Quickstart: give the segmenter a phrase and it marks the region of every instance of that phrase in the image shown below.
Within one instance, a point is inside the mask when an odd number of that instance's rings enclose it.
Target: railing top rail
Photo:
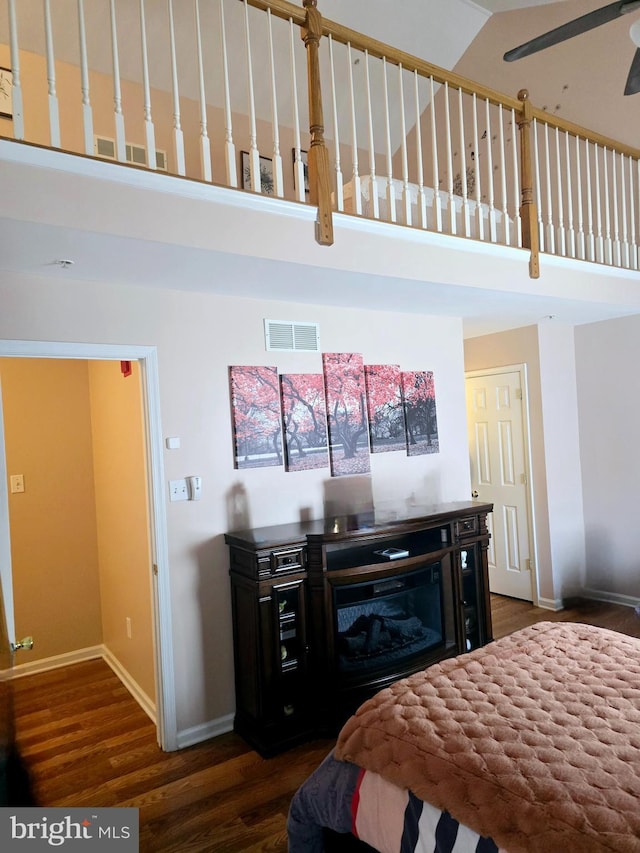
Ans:
[[[532,118],[575,136],[585,139],[591,142],[631,157],[635,159],[640,159],[640,149],[630,146],[566,120],[556,115],[551,114],[539,108],[531,107]]]

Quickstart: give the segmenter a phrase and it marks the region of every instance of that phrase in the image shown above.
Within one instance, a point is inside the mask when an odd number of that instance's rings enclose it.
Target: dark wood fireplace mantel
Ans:
[[[236,702],[235,729],[264,755],[274,754],[308,737],[333,732],[364,698],[395,680],[441,660],[492,640],[487,565],[488,532],[486,520],[493,505],[471,501],[399,509],[391,506],[316,520],[229,532],[224,537],[229,548],[233,617]],[[392,663],[386,660],[375,668],[368,662],[361,673],[345,672],[338,655],[338,612],[345,588],[382,591],[415,587],[422,576],[438,587],[436,638],[427,648]],[[378,552],[397,547],[402,555],[391,560]]]

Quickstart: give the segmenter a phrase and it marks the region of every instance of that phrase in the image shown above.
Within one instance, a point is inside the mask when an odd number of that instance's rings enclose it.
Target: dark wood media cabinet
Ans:
[[[229,549],[233,617],[236,705],[234,729],[264,756],[272,755],[310,737],[334,733],[363,700],[394,681],[438,661],[478,647],[492,640],[487,560],[489,537],[486,520],[493,505],[471,501],[405,509],[400,515],[387,508],[384,514],[374,512],[229,532],[224,536]],[[419,641],[389,639],[389,632],[398,626],[419,624]],[[372,642],[382,635],[390,650],[373,654]],[[396,547],[401,555],[391,559],[378,552]],[[354,623],[346,634],[340,624],[346,619]],[[356,649],[351,658],[345,658],[344,649]],[[362,633],[352,637],[362,622]]]

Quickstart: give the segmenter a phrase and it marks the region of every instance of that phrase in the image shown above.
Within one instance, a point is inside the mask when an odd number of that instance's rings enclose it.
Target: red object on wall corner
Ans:
[[[132,372],[132,365],[131,361],[121,361],[121,370],[123,377],[131,376]]]

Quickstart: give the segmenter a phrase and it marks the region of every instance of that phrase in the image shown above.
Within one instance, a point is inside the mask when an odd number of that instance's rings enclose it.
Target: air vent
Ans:
[[[116,147],[115,140],[112,139],[95,136],[95,153],[99,156],[108,159],[116,160]],[[142,146],[126,143],[125,150],[126,161],[128,162],[143,166],[147,165],[146,149]],[[165,150],[156,149],[156,170],[167,171],[167,155]]]
[[[266,351],[284,351],[319,352],[319,324],[264,320]]]

